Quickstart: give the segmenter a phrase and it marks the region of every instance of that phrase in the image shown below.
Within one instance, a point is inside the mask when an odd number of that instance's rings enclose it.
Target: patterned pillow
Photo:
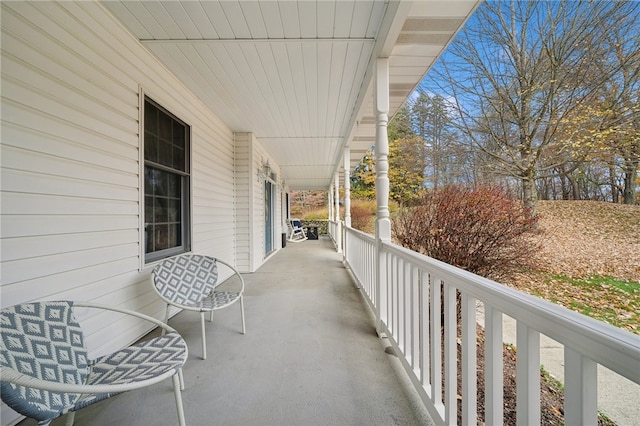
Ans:
[[[3,309],[0,313],[0,321],[2,338],[0,344],[0,364],[29,376],[54,382],[80,384],[84,384],[88,373],[88,360],[82,332],[72,312],[72,302],[66,301],[27,303]],[[54,418],[65,412],[65,408],[73,405],[80,395],[46,391],[18,386],[2,381],[0,388],[2,400],[19,413],[39,421]]]
[[[215,259],[201,255],[184,255],[173,258],[167,259],[153,269],[153,276],[154,284],[161,295],[171,302],[183,305],[187,305],[196,306],[205,299],[214,288],[216,284],[218,276],[217,267]]]

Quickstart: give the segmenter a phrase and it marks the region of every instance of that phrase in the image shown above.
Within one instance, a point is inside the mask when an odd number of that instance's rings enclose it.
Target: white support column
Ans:
[[[376,134],[375,145],[376,167],[376,195],[377,205],[376,238],[383,241],[390,241],[391,237],[390,226],[390,219],[388,202],[389,196],[389,183],[388,172],[389,168],[388,157],[389,152],[387,127],[388,123],[389,99],[389,81],[388,58],[378,58],[376,64],[376,69],[374,99],[374,106],[376,117]]]
[[[329,222],[334,220],[333,211],[333,184],[331,184],[329,188],[328,195],[328,218]]]
[[[388,136],[387,132],[389,103],[389,58],[378,58],[375,65],[374,106],[376,125],[375,153],[376,161],[376,184],[377,216],[375,230],[377,258],[376,283],[376,298],[375,302],[376,312],[376,327],[379,335],[382,336],[383,332],[381,320],[381,294],[386,291],[386,266],[381,249],[381,243],[390,241],[391,237],[388,199],[389,195],[388,160]]]
[[[343,160],[344,166],[344,197],[345,219],[345,225],[349,227],[351,226],[350,200],[350,148],[346,147],[344,151],[344,156]]]
[[[335,219],[337,223],[336,230],[336,237],[335,235],[336,240],[337,252],[342,254],[342,232],[340,220],[339,194],[339,175],[336,171],[334,178],[334,186],[335,208]]]
[[[351,227],[350,199],[350,147],[345,147],[343,156],[344,174],[344,197],[345,221],[344,219],[345,226],[345,230],[343,230],[343,259],[346,263],[347,259],[347,239],[346,228]]]

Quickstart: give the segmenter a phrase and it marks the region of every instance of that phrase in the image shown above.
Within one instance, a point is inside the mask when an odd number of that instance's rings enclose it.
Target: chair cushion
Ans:
[[[64,301],[51,302],[27,303],[3,309],[0,314],[2,341],[0,345],[0,363],[23,374],[40,379],[69,384],[81,384],[85,382],[88,372],[87,361],[87,353],[82,332],[72,312],[72,302]],[[1,382],[2,399],[12,408],[22,414],[40,421],[57,417],[77,401],[80,395],[38,390]]]
[[[157,377],[169,371],[177,372],[184,364],[187,358],[187,346],[182,337],[176,332],[172,332],[144,341],[97,359],[93,365],[86,384],[96,385],[103,384],[132,384]],[[72,411],[78,410],[101,400],[111,397],[117,393],[99,394],[84,395],[77,402]]]
[[[201,255],[183,255],[167,259],[153,269],[153,279],[156,289],[163,298],[173,303],[188,306],[196,306],[210,294],[215,286],[218,278],[217,264],[214,259]]]
[[[204,310],[212,310],[219,309],[228,305],[236,301],[236,300],[242,295],[238,292],[214,291],[205,299],[201,303],[200,308]]]

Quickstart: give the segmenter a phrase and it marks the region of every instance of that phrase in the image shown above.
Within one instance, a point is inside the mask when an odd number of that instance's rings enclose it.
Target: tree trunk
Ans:
[[[550,187],[553,183],[553,178],[545,178],[543,179],[542,180],[542,186],[539,191],[539,199],[544,200],[549,200],[549,197]]]
[[[523,199],[524,207],[531,210],[530,211],[533,216],[536,214],[537,191],[535,184],[535,178],[531,176],[523,176],[522,179]]]
[[[567,178],[567,179],[570,184],[572,196],[573,196],[573,200],[579,200],[581,199],[580,192],[578,188],[578,185],[574,177],[569,174],[568,173]]]
[[[616,184],[615,177],[615,170],[613,166],[614,165],[609,164],[609,182],[612,198],[612,202],[617,204],[619,201],[619,194],[618,185]]]
[[[550,200],[556,200],[557,198],[557,182],[556,177],[550,177],[548,181],[548,190],[549,194],[547,199]]]
[[[634,205],[636,200],[635,192],[636,186],[636,181],[638,166],[638,162],[632,161],[626,161],[624,169],[624,183],[623,196],[624,204],[630,205]]]
[[[562,200],[568,200],[569,198],[569,191],[567,187],[566,180],[566,176],[564,175],[559,176],[561,186]]]

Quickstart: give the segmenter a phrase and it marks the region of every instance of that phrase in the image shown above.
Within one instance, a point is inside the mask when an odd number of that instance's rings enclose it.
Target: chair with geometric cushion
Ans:
[[[184,310],[200,312],[200,316],[202,340],[202,358],[206,360],[205,313],[209,313],[209,322],[213,321],[213,311],[228,307],[239,301],[241,314],[242,328],[242,335],[246,332],[243,300],[244,280],[238,271],[228,263],[213,257],[195,254],[184,254],[165,259],[154,268],[151,274],[151,282],[155,291],[166,304],[165,323],[168,323],[170,306],[173,306]],[[223,282],[218,281],[219,274],[218,265],[224,265],[232,275]]]
[[[38,425],[47,425],[55,418],[68,413],[67,424],[72,425],[77,410],[124,392],[152,385],[172,377],[179,425],[185,424],[181,393],[181,370],[188,356],[187,344],[176,331],[154,318],[133,311],[87,302],[59,301],[42,301],[44,302],[25,303],[2,309],[0,315],[2,338],[0,344],[0,388],[2,400],[18,413],[38,421]],[[151,338],[93,360],[89,359],[83,331],[73,312],[77,308],[89,308],[116,312],[144,319],[163,329],[164,335]]]

